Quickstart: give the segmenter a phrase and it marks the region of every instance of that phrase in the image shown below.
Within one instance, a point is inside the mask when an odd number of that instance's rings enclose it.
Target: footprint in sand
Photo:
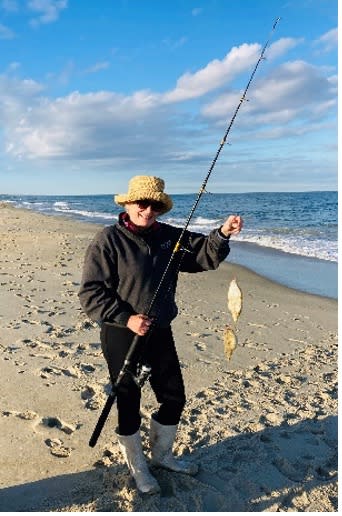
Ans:
[[[109,467],[113,465],[113,463],[117,463],[122,462],[122,457],[120,452],[119,449],[117,449],[105,448],[102,453],[102,458],[95,462],[94,466],[97,467]]]
[[[56,428],[69,435],[77,430],[77,426],[67,423],[56,417],[44,417],[39,420],[39,414],[31,410],[27,410],[22,412],[12,411],[3,411],[2,415],[6,417],[14,416],[26,421],[31,421],[33,430],[38,434],[40,433],[37,428],[40,426],[51,429],[52,428]],[[44,441],[50,449],[51,454],[57,457],[66,457],[70,456],[72,449],[69,447],[64,446],[62,439],[53,439],[49,438]]]
[[[81,393],[81,398],[86,401],[85,406],[87,409],[94,410],[98,410],[101,406],[100,402],[97,398],[98,394],[96,388],[91,385],[87,385]]]
[[[75,432],[77,428],[77,427],[71,424],[67,423],[63,421],[60,418],[56,417],[43,417],[40,422],[41,425],[45,427],[52,428],[56,428],[69,435]]]
[[[51,374],[59,376],[63,375],[75,378],[79,378],[79,372],[77,371],[71,366],[67,369],[54,366],[46,366],[41,369],[40,374],[41,378],[46,379],[48,379]]]
[[[82,363],[78,365],[80,369],[83,373],[90,374],[96,371],[96,369],[93,365],[89,364]]]
[[[272,461],[272,463],[280,473],[291,480],[295,482],[302,481],[305,477],[309,469],[308,465],[303,463],[303,461],[297,461],[292,463],[284,457],[278,456]]]
[[[27,410],[22,412],[12,411],[4,411],[3,410],[2,415],[6,417],[13,416],[17,417],[23,420],[31,421],[36,420],[39,416],[36,412],[29,410]]]
[[[194,343],[195,348],[199,351],[205,351],[207,348],[205,344],[201,342],[200,343],[199,341]]]
[[[72,451],[70,447],[66,447],[61,439],[52,439],[48,438],[45,442],[46,444],[50,449],[50,453],[55,456],[61,458],[65,458],[70,456]]]

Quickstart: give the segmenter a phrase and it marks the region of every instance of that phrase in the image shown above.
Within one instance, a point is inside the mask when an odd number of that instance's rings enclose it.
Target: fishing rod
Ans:
[[[174,248],[169,262],[166,268],[150,304],[149,311],[151,311],[157,298],[159,291],[163,284],[166,276],[176,253],[181,249],[181,243],[195,211],[196,210],[202,196],[206,191],[206,185],[215,166],[221,152],[226,142],[229,133],[233,125],[239,111],[243,103],[246,99],[246,95],[261,61],[264,59],[264,55],[269,44],[272,35],[281,17],[278,17],[274,23],[269,37],[263,48],[258,60],[254,68],[247,84],[224,135],[221,141],[215,156],[197,195],[197,197],[189,213],[188,218],[177,242]]]
[[[176,256],[181,250],[182,254],[180,258],[179,265],[181,262],[182,258],[187,251],[182,245],[188,227],[202,196],[206,191],[206,186],[227,139],[239,111],[243,103],[246,99],[246,95],[262,60],[265,59],[264,55],[280,18],[279,16],[275,21],[273,25],[268,39],[264,45],[239,102],[236,108],[220,143],[214,158],[200,188],[194,203],[190,211],[186,222],[174,247],[168,263],[164,271],[145,315],[150,316],[162,289],[166,283]],[[112,386],[112,391],[109,395],[89,442],[89,446],[94,447],[105,423],[116,397],[117,390],[123,378],[126,374],[130,375],[141,388],[150,375],[150,367],[146,364],[139,364],[137,371],[131,371],[131,365],[137,366],[137,357],[140,357],[142,343],[146,344],[156,322],[155,316],[148,332],[146,336],[142,337],[136,334],[133,339],[121,370],[116,380],[115,385]],[[170,285],[166,292],[170,289]]]

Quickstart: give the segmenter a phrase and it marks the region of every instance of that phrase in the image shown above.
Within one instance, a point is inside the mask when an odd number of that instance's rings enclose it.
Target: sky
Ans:
[[[198,191],[210,167],[264,46],[268,42],[265,59],[261,60],[207,185],[208,192],[221,192],[337,190],[337,24],[337,0],[0,0],[0,194],[109,194],[127,191],[128,180],[135,175],[155,175],[164,179],[168,193],[189,193]],[[273,32],[272,27],[277,17],[281,18]]]

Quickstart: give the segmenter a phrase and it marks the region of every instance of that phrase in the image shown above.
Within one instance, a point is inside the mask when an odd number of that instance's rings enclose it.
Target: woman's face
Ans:
[[[129,216],[132,223],[141,228],[147,229],[147,228],[151,227],[156,220],[156,218],[162,210],[162,204],[155,202],[146,200],[129,203],[126,203],[125,208]]]

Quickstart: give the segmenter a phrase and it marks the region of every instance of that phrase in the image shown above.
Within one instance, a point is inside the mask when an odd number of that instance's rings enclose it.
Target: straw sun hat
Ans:
[[[129,180],[129,186],[127,194],[118,194],[114,196],[115,203],[119,204],[121,206],[125,206],[126,203],[142,200],[151,200],[163,203],[164,208],[160,213],[162,214],[167,212],[172,209],[173,204],[172,199],[164,191],[165,184],[164,180],[154,176],[135,176]]]

